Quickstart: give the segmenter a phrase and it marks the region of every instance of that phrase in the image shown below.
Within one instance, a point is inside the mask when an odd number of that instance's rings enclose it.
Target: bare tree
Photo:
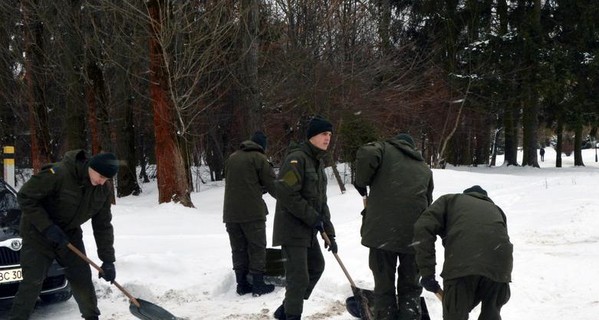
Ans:
[[[31,154],[32,164],[34,172],[39,171],[44,164],[48,163],[54,158],[51,151],[48,121],[47,107],[44,93],[45,89],[46,81],[44,74],[45,59],[44,26],[36,13],[38,0],[22,0],[21,5],[21,9],[25,26],[24,32],[25,46],[25,79],[27,90],[27,102],[29,114],[29,125],[31,141]]]
[[[64,53],[58,57],[66,82],[64,86],[65,91],[66,117],[66,129],[67,131],[65,144],[67,149],[87,148],[86,133],[86,112],[84,88],[84,60],[82,29],[82,0],[74,0],[67,3],[61,3],[65,6],[63,10],[57,10],[58,15],[57,20],[61,23],[56,23],[58,32],[54,32],[54,35],[61,38],[62,46]]]
[[[259,45],[258,41],[259,15],[259,0],[241,0],[241,7],[240,31],[241,41],[242,72],[240,82],[242,97],[238,108],[243,111],[239,113],[243,115],[246,124],[242,130],[248,138],[254,130],[261,129],[263,121],[262,117],[261,104],[259,100],[260,94],[258,79],[258,53]]]
[[[157,161],[157,175],[159,191],[159,203],[175,201],[189,207],[193,207],[190,196],[189,182],[182,151],[177,136],[175,104],[170,95],[172,89],[167,69],[168,65],[165,60],[164,43],[161,39],[165,16],[167,12],[167,2],[162,0],[152,0],[147,3],[147,8],[150,19],[150,73],[150,91],[154,112],[154,120],[156,143],[155,150]]]
[[[525,58],[530,67],[527,69],[526,76],[521,86],[525,91],[525,99],[522,106],[523,116],[523,158],[522,165],[525,166],[539,167],[537,156],[538,139],[537,141],[539,105],[539,93],[538,84],[539,67],[537,55],[538,49],[543,46],[540,42],[542,38],[541,33],[541,0],[534,0],[533,7],[529,13],[530,17],[530,27],[525,34]],[[521,1],[520,6],[527,9],[530,1]]]
[[[15,49],[14,41],[11,40],[13,35],[16,31],[13,26],[17,24],[15,17],[19,17],[18,8],[18,0],[10,1],[4,1],[0,2],[0,146],[15,145],[18,128],[16,112],[16,102],[20,99],[14,99],[19,96],[17,90],[17,79],[14,60],[18,55]]]

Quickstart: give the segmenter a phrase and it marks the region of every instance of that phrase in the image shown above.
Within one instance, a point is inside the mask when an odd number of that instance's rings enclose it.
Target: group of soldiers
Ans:
[[[356,155],[354,187],[363,198],[361,244],[369,248],[368,263],[374,277],[374,318],[378,320],[419,320],[422,316],[420,300],[423,288],[436,294],[443,299],[443,319],[448,320],[465,320],[474,307],[481,303],[480,319],[499,320],[502,306],[509,300],[513,249],[509,239],[505,214],[488,196],[487,191],[476,184],[460,193],[443,195],[433,202],[433,175],[409,134],[401,133],[389,139],[369,143],[359,148]],[[268,139],[259,130],[226,160],[225,168],[224,220],[230,241],[238,295],[250,293],[256,296],[273,292],[274,286],[263,281],[266,259],[266,218],[268,211],[262,195],[267,192],[276,199],[272,246],[281,246],[286,283],[284,301],[273,314],[276,319],[301,320],[304,300],[308,299],[324,270],[324,259],[317,237],[318,233],[326,235],[325,248],[337,254],[338,248],[326,195],[327,183],[324,160],[333,132],[332,123],[317,115],[309,121],[305,142],[291,144],[277,176],[265,155]],[[443,289],[436,279],[435,242],[438,236],[442,239],[445,255],[442,273]]]
[[[433,202],[433,176],[410,135],[403,133],[387,140],[368,143],[356,152],[355,187],[364,200],[361,231],[362,244],[370,249],[368,261],[374,280],[374,317],[378,320],[421,320],[420,296],[423,288],[442,296],[444,320],[465,320],[472,309],[481,303],[481,320],[500,320],[500,308],[509,300],[513,250],[507,231],[506,216],[479,185],[473,186],[460,193],[443,195]],[[272,244],[281,247],[286,282],[284,302],[273,312],[276,319],[301,320],[304,300],[308,299],[324,270],[325,264],[317,234],[326,238],[324,248],[337,254],[338,248],[326,194],[327,184],[324,159],[334,130],[329,120],[316,116],[309,121],[305,142],[291,144],[276,177],[265,153],[268,138],[261,132],[257,132],[226,160],[224,210],[223,218],[230,241],[238,294],[259,296],[274,291],[274,285],[265,283],[267,206],[261,196],[267,192],[277,199]],[[112,189],[107,182],[118,173],[119,162],[113,153],[100,153],[90,158],[82,149],[66,152],[63,161],[47,165],[22,186],[16,197],[22,210],[21,227],[21,263],[23,278],[9,314],[8,320],[28,320],[33,311],[49,266],[56,259],[63,267],[82,316],[85,320],[98,320],[100,314],[89,265],[70,250],[70,244],[85,253],[81,225],[90,219],[102,265],[100,277],[112,283],[116,277],[114,243],[111,208]],[[435,242],[438,236],[442,239],[445,255],[442,273],[443,291],[435,276],[436,268]]]

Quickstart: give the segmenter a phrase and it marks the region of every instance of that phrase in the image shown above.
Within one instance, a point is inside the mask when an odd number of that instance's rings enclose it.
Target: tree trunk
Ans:
[[[242,10],[242,24],[246,29],[242,31],[242,46],[243,66],[242,70],[246,70],[242,76],[242,99],[240,99],[241,105],[236,106],[245,110],[245,112],[240,112],[247,118],[242,123],[246,124],[243,129],[244,136],[248,137],[256,130],[262,129],[262,125],[263,121],[259,98],[258,67],[258,54],[259,42],[258,38],[259,18],[259,9],[258,0],[241,0]]]
[[[86,91],[88,111],[88,128],[91,140],[91,148],[92,154],[96,154],[102,151],[112,151],[110,140],[110,132],[108,124],[108,115],[106,93],[103,73],[96,61],[89,61],[86,68],[88,80],[86,87]]]
[[[513,104],[510,104],[505,107],[504,125],[505,129],[504,135],[505,147],[504,165],[511,166],[511,165],[518,166],[517,158],[518,136],[518,111]]]
[[[154,114],[155,148],[157,167],[157,175],[159,194],[159,203],[172,202],[178,202],[187,207],[193,207],[190,196],[189,183],[184,160],[175,135],[178,131],[176,126],[174,101],[169,98],[169,86],[168,75],[165,69],[165,61],[163,55],[163,47],[161,41],[161,34],[166,4],[164,0],[151,0],[146,3],[151,21],[150,28],[151,35],[149,43],[150,49],[150,93]]]
[[[223,178],[224,169],[225,153],[222,148],[224,144],[222,136],[217,128],[211,127],[206,135],[206,148],[205,157],[206,163],[210,169],[211,181],[221,181]]]
[[[491,159],[489,165],[489,167],[494,166],[496,166],[496,160],[497,152],[498,146],[497,148],[498,143],[499,135],[502,130],[502,128],[497,128],[494,133],[492,145],[492,150]]]
[[[582,118],[581,120],[579,115],[577,119],[575,129],[574,151],[574,165],[577,166],[585,166],[584,163],[582,156],[582,137],[583,133]]]
[[[391,7],[390,0],[382,0],[378,3],[380,4],[379,9],[380,13],[378,25],[378,31],[381,43],[381,51],[385,54],[390,54],[392,46],[390,36],[391,11]]]
[[[523,156],[522,165],[525,166],[539,167],[537,155],[538,144],[537,137],[538,120],[537,116],[539,111],[538,104],[536,97],[536,93],[530,92],[532,98],[528,99],[529,105],[523,108]]]
[[[92,143],[91,148],[93,155],[103,152],[111,152],[115,151],[112,146],[111,139],[111,134],[108,123],[108,114],[104,74],[95,59],[91,51],[87,53],[91,60],[87,63],[86,68],[87,80],[85,83],[85,88],[88,111],[88,116],[87,121],[89,129],[90,138]],[[114,182],[108,185],[111,189],[111,199],[113,205],[117,202],[114,196]],[[117,180],[117,187],[121,186],[121,171],[125,171],[121,164]],[[116,152],[117,156],[121,157],[122,153]]]
[[[66,46],[62,62],[64,65],[65,77],[67,82],[66,87],[66,148],[69,150],[82,148],[86,149],[85,119],[86,111],[85,107],[85,102],[82,94],[84,90],[82,73],[83,67],[83,41],[79,33],[82,29],[81,20],[81,0],[73,0],[69,2],[68,15],[69,19],[66,23],[64,34]]]
[[[465,104],[468,97],[471,82],[468,82],[467,88],[463,98],[460,104],[454,125],[451,131],[444,138],[439,152],[437,156],[438,163],[435,167],[439,168],[440,166],[444,166],[446,162],[445,154],[448,142],[450,141],[457,129],[461,119],[463,108]]]
[[[530,36],[526,39],[525,50],[529,68],[526,72],[528,81],[522,85],[526,93],[524,101],[523,112],[523,158],[522,165],[525,166],[539,167],[537,156],[537,149],[538,143],[537,138],[539,105],[538,78],[537,73],[540,68],[538,60],[536,56],[537,48],[540,46],[541,36],[540,14],[541,8],[540,0],[534,0],[534,6],[531,15],[530,21],[531,25]]]
[[[337,144],[339,135],[335,135],[335,138],[330,151],[328,155],[325,159],[325,165],[330,165],[331,167],[336,180],[340,188],[341,193],[345,193],[346,189],[345,185],[337,168],[337,165],[335,160],[335,156],[336,152],[335,151]],[[335,128],[341,128],[341,123],[342,125],[341,119]]]
[[[45,61],[44,54],[44,27],[35,12],[37,1],[31,1],[23,0],[21,3],[22,12],[25,23],[25,50],[26,54],[25,63],[25,81],[27,89],[27,101],[29,116],[29,126],[31,141],[31,156],[33,172],[37,173],[43,165],[54,160],[52,154],[50,144],[50,137],[48,125],[48,118],[46,102],[44,98],[45,84],[46,80],[44,76]]]
[[[557,123],[556,131],[557,139],[555,148],[556,152],[556,165],[557,169],[562,167],[562,155],[563,133],[563,122],[561,118],[558,118]]]
[[[116,125],[119,129],[119,139],[117,139],[117,147],[119,158],[122,160],[118,174],[117,196],[122,197],[132,195],[138,195],[141,193],[141,189],[137,181],[136,169],[135,138],[135,129],[133,115],[133,104],[138,100],[132,99],[128,99],[117,117],[120,121],[120,125]]]
[[[17,125],[14,107],[17,103],[15,98],[18,96],[15,91],[15,82],[11,70],[9,40],[10,32],[7,24],[0,23],[0,147],[10,145],[14,146],[16,141],[15,136]],[[0,10],[0,22],[13,21],[10,16],[10,12],[4,10]]]

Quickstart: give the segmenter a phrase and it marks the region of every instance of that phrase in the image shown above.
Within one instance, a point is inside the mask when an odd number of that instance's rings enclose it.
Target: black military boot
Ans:
[[[287,320],[284,308],[284,301],[276,310],[273,315],[275,319],[282,320]]]
[[[399,319],[418,320],[422,318],[422,313],[421,300],[420,296],[412,296],[414,297],[407,296],[403,296],[398,298],[399,312]]]
[[[286,320],[301,320],[301,315],[286,315]]]
[[[248,272],[247,271],[239,270],[235,270],[236,280],[237,284],[237,288],[236,290],[237,294],[242,295],[253,292],[252,291],[252,286],[247,280],[247,276]]]
[[[252,273],[252,293],[254,297],[261,296],[259,295],[270,293],[274,291],[274,285],[264,283],[263,276],[263,274],[259,273]]]

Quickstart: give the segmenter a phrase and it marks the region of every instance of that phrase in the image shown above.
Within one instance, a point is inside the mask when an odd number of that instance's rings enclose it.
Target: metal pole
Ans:
[[[14,146],[3,146],[3,159],[4,175],[4,179],[11,187],[15,188],[15,150]]]

